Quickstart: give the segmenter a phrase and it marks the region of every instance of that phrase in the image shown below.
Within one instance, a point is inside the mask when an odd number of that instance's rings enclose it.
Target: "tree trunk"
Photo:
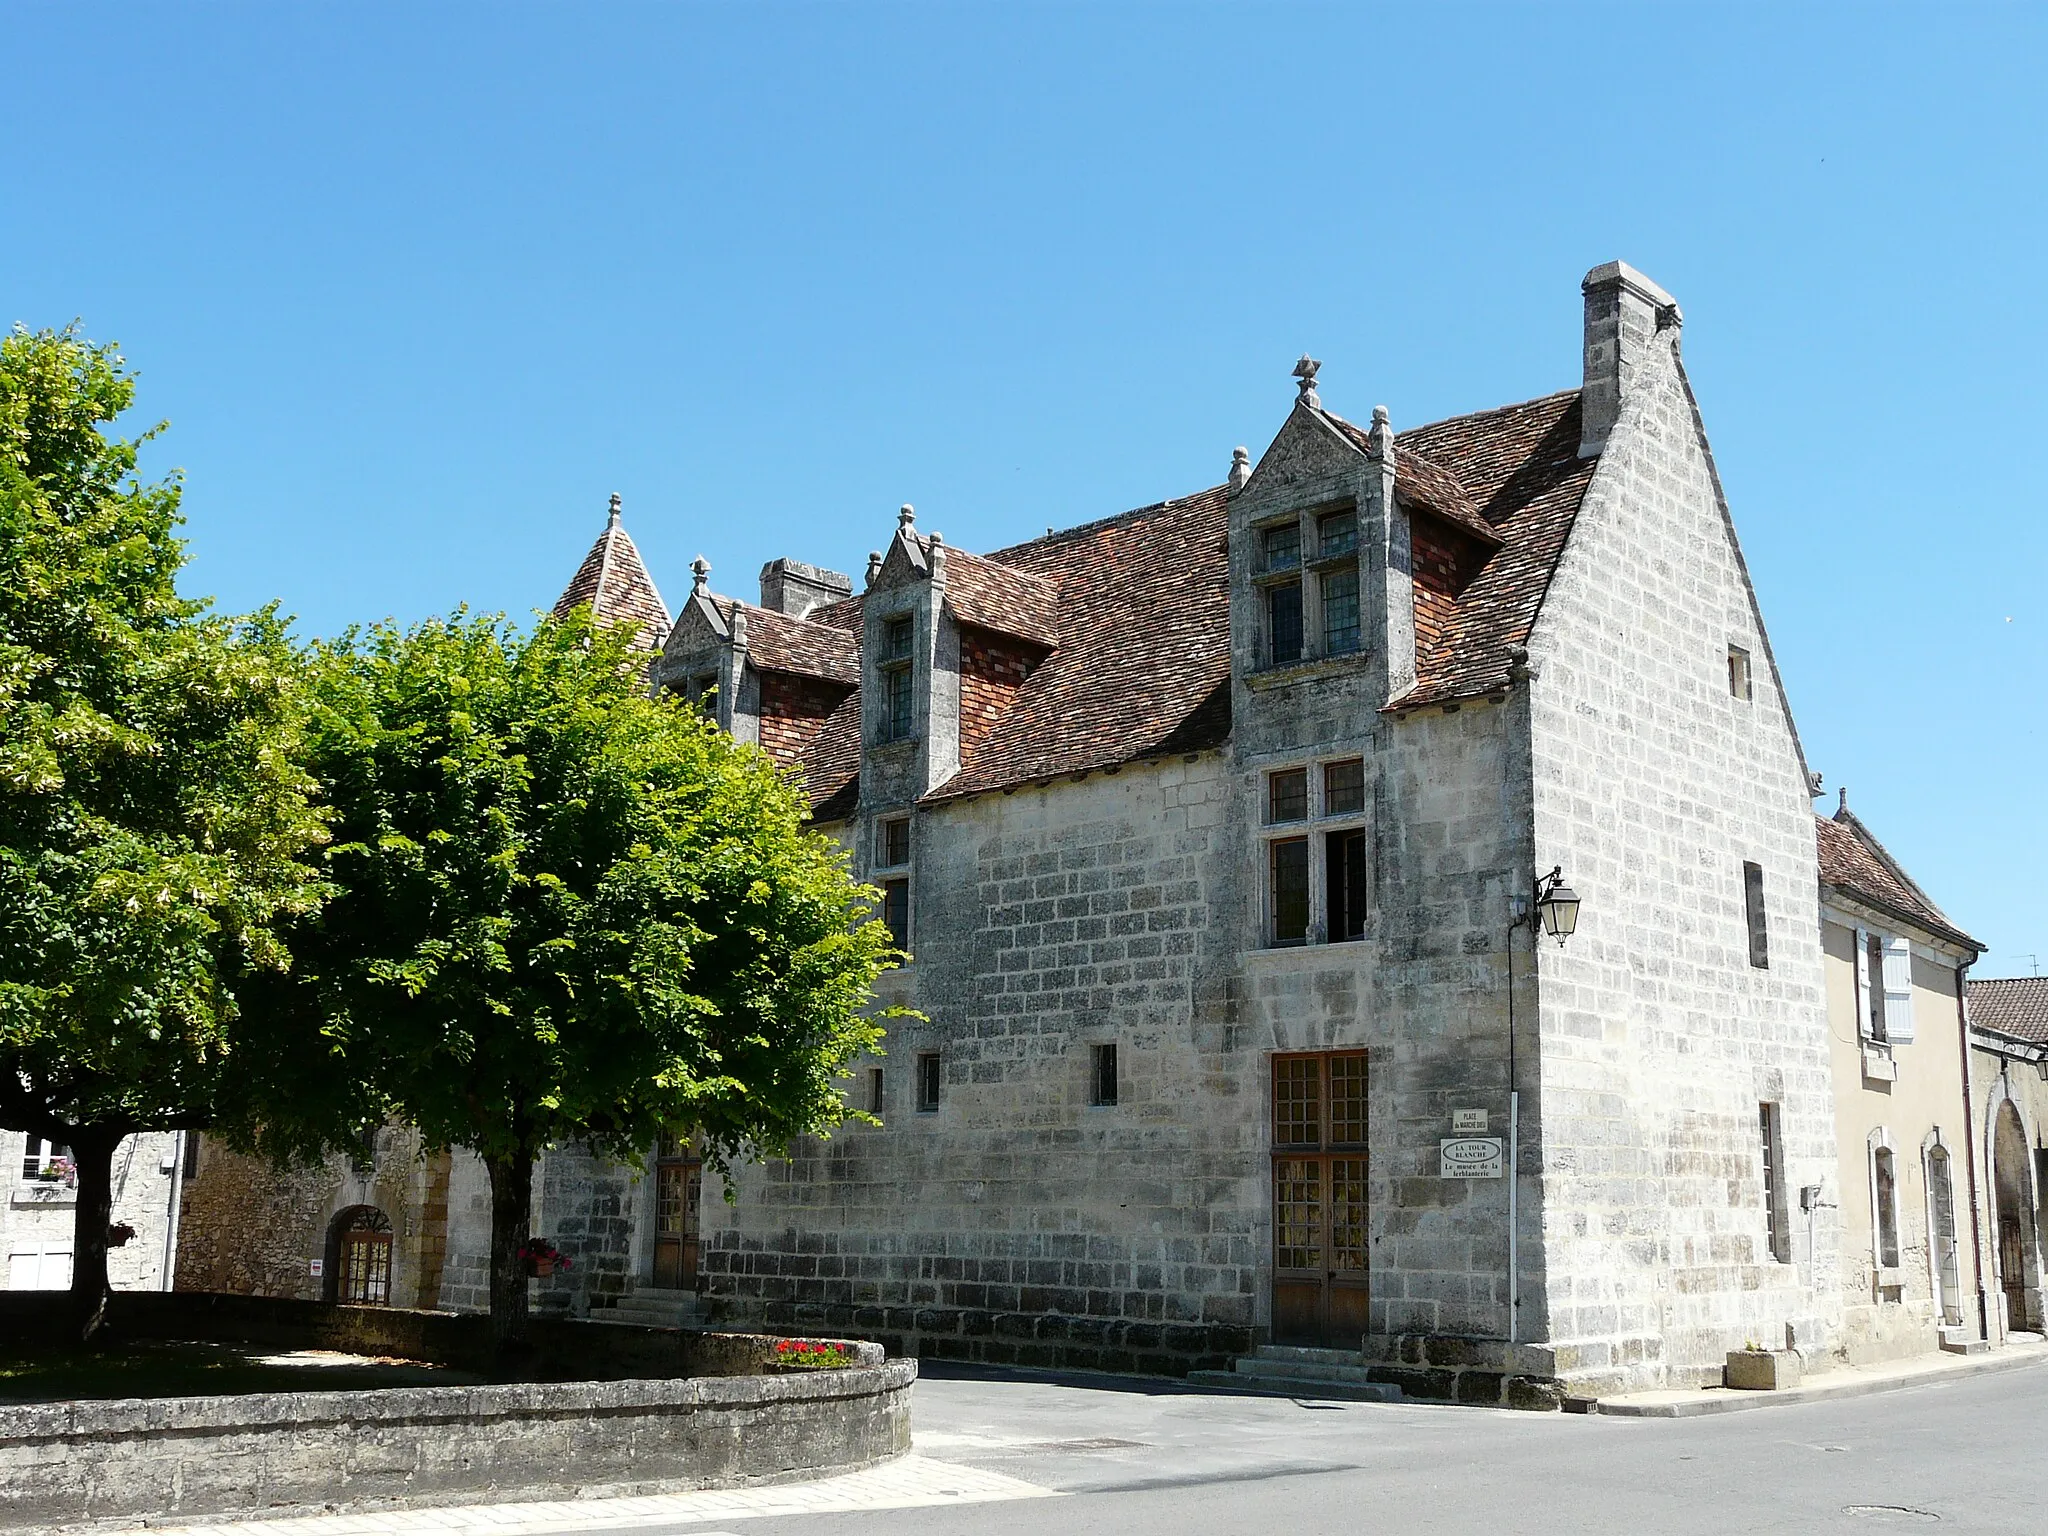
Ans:
[[[79,1348],[94,1348],[103,1342],[106,1329],[109,1292],[107,1235],[112,1219],[112,1162],[120,1136],[74,1130],[69,1146],[76,1173],[71,1296],[73,1319],[72,1340]]]
[[[493,1338],[501,1357],[523,1340],[528,1310],[527,1273],[519,1251],[530,1235],[532,1176],[535,1156],[529,1151],[486,1161],[492,1192],[492,1228],[489,1296]]]

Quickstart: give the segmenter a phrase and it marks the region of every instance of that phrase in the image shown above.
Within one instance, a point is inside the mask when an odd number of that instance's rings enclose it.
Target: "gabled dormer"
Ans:
[[[959,629],[945,605],[948,553],[941,534],[922,535],[916,530],[914,509],[906,504],[899,512],[897,529],[885,550],[870,554],[864,598],[861,655],[862,727],[861,801],[864,808],[911,804],[959,770]]]

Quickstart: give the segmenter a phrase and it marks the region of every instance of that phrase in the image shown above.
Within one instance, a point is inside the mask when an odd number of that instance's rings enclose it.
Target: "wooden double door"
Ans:
[[[1369,1248],[1367,1061],[1364,1051],[1281,1054],[1272,1057],[1273,1281],[1273,1335],[1275,1343],[1356,1350],[1368,1328]]]
[[[697,1276],[700,1219],[701,1159],[691,1141],[664,1133],[658,1145],[655,1167],[656,1221],[652,1283],[658,1289],[694,1289]]]

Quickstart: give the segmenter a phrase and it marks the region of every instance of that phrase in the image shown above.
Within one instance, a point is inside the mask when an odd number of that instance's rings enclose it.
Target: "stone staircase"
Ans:
[[[1373,1402],[1391,1402],[1404,1400],[1398,1385],[1368,1379],[1369,1367],[1359,1352],[1327,1349],[1264,1345],[1248,1356],[1236,1358],[1230,1371],[1193,1371],[1187,1378],[1190,1384],[1228,1388],[1279,1396]]]
[[[694,1291],[675,1289],[640,1288],[620,1296],[611,1307],[592,1307],[590,1321],[614,1324],[679,1328],[700,1328],[709,1326],[711,1318],[704,1299]]]

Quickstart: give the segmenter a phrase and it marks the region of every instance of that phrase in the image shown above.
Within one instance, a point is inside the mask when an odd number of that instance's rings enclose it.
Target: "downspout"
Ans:
[[[161,1289],[167,1292],[173,1290],[180,1217],[186,1138],[197,1132],[182,1129],[174,1133],[173,1160],[164,1256],[161,1272]]]
[[[1964,1137],[1968,1162],[1970,1220],[1979,1320],[1979,1338],[1989,1344],[1988,1295],[1986,1288],[1974,1119],[1974,1090],[1966,997],[1966,975],[1971,962],[1965,960],[1956,969],[1956,1000],[1962,1056],[1964,1100]]]

